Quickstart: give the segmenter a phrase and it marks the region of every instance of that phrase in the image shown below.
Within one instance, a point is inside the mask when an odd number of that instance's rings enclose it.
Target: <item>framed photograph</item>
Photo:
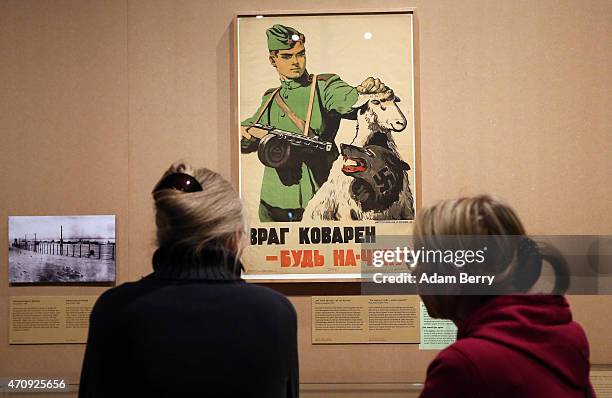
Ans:
[[[115,215],[94,215],[92,216],[9,216],[9,256],[8,260],[9,270],[9,284],[26,283],[64,284],[69,283],[104,283],[115,282],[116,266]]]
[[[359,280],[363,267],[368,267],[370,254],[362,246],[376,241],[377,237],[410,235],[420,193],[417,128],[415,122],[414,12],[407,11],[307,14],[292,15],[267,13],[237,16],[234,24],[236,109],[235,132],[237,139],[239,190],[247,211],[251,241],[243,256],[246,278],[270,281],[341,280]]]

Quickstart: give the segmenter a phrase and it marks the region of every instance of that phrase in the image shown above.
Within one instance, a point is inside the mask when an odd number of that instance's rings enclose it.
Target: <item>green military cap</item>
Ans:
[[[278,24],[276,24],[266,31],[268,47],[269,51],[284,50],[291,49],[298,42],[302,42],[303,45],[305,41],[305,36],[294,28],[285,26]]]

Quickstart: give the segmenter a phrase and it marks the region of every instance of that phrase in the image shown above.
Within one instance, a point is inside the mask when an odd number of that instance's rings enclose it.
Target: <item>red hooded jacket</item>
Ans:
[[[580,325],[573,321],[569,305],[563,296],[535,295],[498,296],[479,308],[459,325],[457,341],[441,352],[428,367],[425,385],[420,398],[576,398],[595,397],[589,378],[589,348],[585,334]]]

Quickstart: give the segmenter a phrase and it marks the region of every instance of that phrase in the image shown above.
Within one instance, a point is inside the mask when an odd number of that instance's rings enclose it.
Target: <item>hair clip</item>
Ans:
[[[537,243],[532,239],[524,235],[520,240],[518,246],[518,255],[524,259],[530,259],[532,258],[536,260],[541,259],[541,254]]]

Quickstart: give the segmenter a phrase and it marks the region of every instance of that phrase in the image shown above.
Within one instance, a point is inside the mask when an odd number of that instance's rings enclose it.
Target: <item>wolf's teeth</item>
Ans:
[[[345,165],[348,166],[357,166],[358,164],[357,162],[352,159],[348,159],[345,161]]]

